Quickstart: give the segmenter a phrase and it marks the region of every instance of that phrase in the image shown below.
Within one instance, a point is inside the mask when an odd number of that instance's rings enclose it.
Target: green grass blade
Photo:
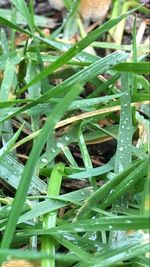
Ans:
[[[108,195],[108,198],[107,196],[105,201],[105,198],[103,202],[100,206],[101,209],[104,209],[115,202],[116,199],[124,195],[124,193],[128,192],[132,187],[135,184],[146,175],[148,167],[148,160],[145,160],[143,163],[139,164],[139,165],[131,174],[124,178],[124,179],[121,183],[112,189],[114,189],[113,192]]]
[[[33,19],[30,13],[24,0],[11,0],[11,1],[16,7],[22,15],[23,15],[27,22],[30,28],[30,29],[34,29],[34,24]]]
[[[138,166],[144,162],[146,161],[140,160],[136,162],[130,167],[121,173],[115,176],[101,187],[95,192],[91,195],[85,204],[83,205],[78,214],[79,217],[82,217],[90,212],[92,208],[93,207],[98,203],[104,199],[107,195],[117,184],[121,183],[122,180],[131,173],[132,176],[132,173]]]
[[[121,106],[120,119],[119,130],[117,148],[116,156],[115,161],[115,172],[117,173],[122,171],[130,166],[132,159],[132,138],[133,134],[132,119],[131,102],[131,99],[129,89],[129,78],[128,74],[123,73],[122,76],[122,92],[126,92],[125,93],[121,98]]]
[[[113,69],[118,71],[120,72],[124,72],[133,73],[142,74],[149,75],[150,73],[150,67],[148,62],[138,62],[134,63],[120,63],[117,65],[113,67]]]
[[[35,24],[40,27],[47,27],[52,29],[53,28],[57,25],[56,24],[53,19],[45,17],[45,16],[38,15],[34,15]],[[27,23],[26,19],[24,17],[20,12],[16,12],[15,18],[16,24],[22,25],[26,25]],[[10,22],[11,20],[11,12],[13,12],[9,9],[0,9],[0,15],[3,19],[4,18]],[[23,28],[22,29],[23,31]]]
[[[99,267],[100,267],[107,266],[105,267],[114,266],[118,266],[118,263],[123,262],[126,260],[132,259],[134,257],[140,255],[138,254],[142,255],[147,252],[148,252],[149,248],[148,249],[149,245],[148,243],[145,244],[143,243],[139,244],[129,245],[124,248],[118,248],[114,250],[110,250],[106,253],[104,255],[95,257],[95,259],[91,260],[92,261],[85,266],[92,267],[94,266]],[[79,267],[84,267],[85,265],[84,264],[80,264]],[[124,265],[125,264],[121,265],[124,266]]]
[[[32,101],[33,102],[29,104],[24,107],[21,108],[17,111],[12,114],[13,115],[8,116],[4,119],[0,120],[0,122],[2,122],[7,119],[12,117],[40,103],[47,101],[49,98],[58,96],[61,93],[66,93],[67,90],[69,86],[71,86],[75,83],[83,83],[89,81],[89,80],[97,75],[101,74],[106,71],[113,67],[113,65],[116,65],[118,61],[125,61],[129,56],[129,55],[123,52],[116,52],[109,55],[104,58],[99,60],[92,64],[87,68],[82,70],[68,79],[64,81],[59,85],[49,91],[36,100]]]
[[[7,248],[10,246],[16,226],[18,218],[19,217],[22,206],[25,200],[26,195],[31,182],[31,180],[37,161],[37,160],[46,141],[46,140],[50,134],[53,130],[55,125],[60,119],[61,118],[71,102],[81,93],[81,89],[82,88],[78,87],[75,92],[74,87],[73,87],[69,93],[65,96],[62,102],[58,104],[49,117],[36,141],[30,154],[30,156],[24,169],[21,180],[20,181],[16,195],[14,199],[13,205],[3,237],[1,245],[1,248]],[[13,220],[13,225],[12,223]]]
[[[59,164],[55,166],[54,167],[52,171],[48,185],[47,195],[50,196],[54,196],[54,197],[59,195],[59,193],[61,186],[62,176],[64,168],[64,166],[63,164]],[[55,258],[55,243],[51,238],[47,237],[43,237],[42,239],[41,246],[41,250],[44,252],[46,252],[54,256]],[[43,229],[47,229],[50,228],[55,227],[56,223],[57,213],[57,211],[56,211],[45,214],[43,217]],[[41,265],[43,267],[55,266],[55,260],[53,259],[49,260],[42,260]]]
[[[21,164],[17,162],[14,158],[9,155],[7,155],[0,160],[0,178],[5,185],[6,183],[6,186],[9,186],[16,190],[17,190],[24,168]],[[40,194],[38,193],[45,194],[46,192],[46,185],[44,181],[43,181],[35,175],[32,176],[32,181],[29,188],[28,193],[28,194],[35,195]]]
[[[3,146],[0,150],[0,162],[2,158],[3,159],[4,156],[9,153],[9,152],[13,147],[21,132],[24,126],[23,124],[12,137],[5,146]]]
[[[0,96],[0,100],[2,101],[6,101],[9,97],[10,90],[13,83],[13,80],[15,72],[15,67],[9,59],[8,58],[5,68],[3,80],[1,85]]]
[[[1,16],[0,17],[0,24],[6,27],[8,27],[15,30],[26,34],[30,36],[32,36],[32,35],[29,31],[25,30],[14,23],[8,20]]]
[[[86,252],[80,247],[74,244],[70,241],[69,241],[61,236],[57,235],[53,237],[56,239],[54,240],[56,240],[65,247],[70,250],[70,252],[76,255],[84,261],[89,260],[91,256],[90,255],[90,254]]]
[[[98,38],[100,37],[100,35],[112,28],[115,25],[129,14],[131,12],[127,12],[127,13],[120,16],[107,22],[92,32],[90,33],[77,44],[71,48],[63,55],[56,61],[44,70],[38,75],[29,83],[18,92],[20,93],[24,92],[27,88],[37,82],[46,77],[51,73],[77,54],[88,46],[94,41]]]
[[[32,210],[19,217],[18,224],[28,221],[28,220],[36,218],[45,214],[49,212],[53,212],[57,210],[70,204],[71,203],[79,203],[84,200],[91,195],[92,192],[92,188],[88,187],[90,188],[81,189],[74,192],[69,193],[62,195],[56,200],[51,199],[42,201],[34,206],[33,206]]]
[[[21,236],[29,236],[37,234],[38,235],[51,235],[59,234],[63,235],[66,233],[74,232],[79,233],[98,231],[106,230],[104,231],[117,230],[127,230],[131,229],[135,230],[140,229],[148,229],[149,227],[149,219],[148,217],[138,216],[113,216],[109,217],[102,217],[97,219],[97,218],[86,220],[81,220],[77,222],[71,224],[67,223],[57,227],[49,229],[29,229],[19,234]]]

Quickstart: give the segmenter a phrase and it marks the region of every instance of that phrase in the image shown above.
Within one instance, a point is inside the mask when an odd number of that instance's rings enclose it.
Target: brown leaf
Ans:
[[[105,16],[106,15],[111,3],[111,0],[81,0],[80,7],[79,6],[79,11],[83,19],[83,20],[87,21],[91,20],[93,21],[100,20],[102,21]],[[61,10],[64,6],[63,0],[49,0],[50,3],[52,7],[56,9]]]
[[[106,15],[111,3],[111,0],[81,0],[80,9],[79,7],[81,15],[85,21],[90,20],[95,21],[100,20],[102,21],[105,16]]]

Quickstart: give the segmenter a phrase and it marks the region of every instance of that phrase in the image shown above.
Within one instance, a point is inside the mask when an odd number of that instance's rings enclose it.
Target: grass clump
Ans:
[[[126,18],[137,10],[131,10],[116,17],[112,12],[112,18],[83,37],[74,44],[68,44],[67,40],[59,38],[61,33],[69,35],[70,29],[69,24],[73,19],[76,24],[76,28],[83,29],[82,21],[78,19],[77,12],[78,0],[74,4],[73,8],[61,26],[50,35],[46,36],[42,31],[43,23],[42,17],[35,17],[32,2],[27,6],[24,0],[11,0],[13,19],[0,16],[0,24],[8,28],[9,32],[8,36],[1,29],[0,52],[0,69],[1,73],[0,96],[0,135],[1,141],[0,158],[1,202],[0,213],[1,235],[0,264],[14,258],[10,267],[25,261],[26,266],[40,266],[44,267],[65,266],[97,266],[148,266],[148,246],[149,194],[148,159],[148,137],[149,117],[148,108],[149,104],[148,93],[149,86],[147,76],[149,70],[147,60],[147,47],[143,43],[143,49],[137,44],[136,31],[136,18],[134,21],[132,35],[132,45],[123,46],[117,43],[105,42],[98,42],[97,39],[104,35],[108,38],[110,33]],[[109,53],[102,58],[93,51],[97,45],[106,48]],[[16,13],[24,17],[25,27],[19,25]],[[16,38],[21,38],[21,33],[25,35],[25,40],[19,39],[19,45],[15,44]],[[116,146],[114,151],[111,147],[112,143]],[[107,157],[105,150],[107,146]],[[141,9],[140,5],[135,4]]]

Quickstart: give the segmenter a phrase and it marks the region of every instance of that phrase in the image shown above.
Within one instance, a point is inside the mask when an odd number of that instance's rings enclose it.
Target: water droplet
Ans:
[[[40,160],[44,163],[48,162],[47,161],[47,159],[43,158]]]
[[[76,227],[74,230],[77,232],[84,232],[85,230],[84,229],[80,227]]]
[[[69,141],[70,138],[67,136],[65,136],[65,140],[68,141]]]
[[[129,220],[124,221],[129,224],[132,222]]]
[[[62,149],[63,148],[63,144],[58,142],[56,146],[58,147],[56,148],[61,148]]]
[[[7,113],[9,114],[7,115],[12,115],[14,113],[11,111]]]

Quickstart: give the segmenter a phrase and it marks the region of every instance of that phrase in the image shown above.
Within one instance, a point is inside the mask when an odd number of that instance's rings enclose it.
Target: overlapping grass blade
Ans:
[[[138,177],[138,173],[137,175],[136,170],[138,167],[141,172],[141,168],[143,172],[146,164],[147,167],[147,160],[140,160],[136,162],[133,165],[121,173],[117,175],[116,175],[110,180],[92,194],[85,204],[83,205],[78,214],[78,217],[82,217],[90,212],[92,208],[93,207],[97,204],[95,203],[100,203],[106,196],[114,187],[122,182],[126,176],[130,176],[131,174],[132,181],[134,180],[134,176],[137,177]],[[133,177],[132,177],[132,173],[134,174]],[[144,163],[144,167],[143,165]]]
[[[131,11],[129,12],[109,21],[108,21],[97,29],[92,32],[71,48],[63,55],[56,61],[44,70],[38,75],[28,84],[19,91],[19,93],[23,92],[30,86],[35,83],[36,83],[44,78],[58,68],[63,64],[73,57],[88,46],[89,45],[98,38],[99,38],[101,34],[109,30],[110,29],[120,21],[124,18],[131,13]]]
[[[11,257],[13,259],[26,259],[30,260],[47,259],[54,259],[53,255],[48,254],[48,253],[32,251],[31,250],[27,251],[23,251],[21,250],[20,249],[19,254],[17,249],[1,249],[0,252],[1,259],[3,257],[4,260],[8,260],[8,257]],[[76,262],[80,259],[77,256],[73,255],[66,254],[66,255],[63,253],[59,253],[55,254],[55,259],[57,259],[66,262]]]
[[[148,161],[146,160],[138,166],[136,170],[132,171],[132,173],[126,177],[124,179],[120,184],[113,188],[114,190],[113,192],[109,194],[100,206],[101,209],[104,209],[110,205],[115,202],[116,199],[122,196],[123,196],[124,193],[128,192],[128,190],[132,188],[135,183],[136,183],[144,177],[147,173],[148,165]]]
[[[86,261],[90,260],[91,256],[90,254],[86,252],[83,248],[80,247],[75,244],[74,244],[70,241],[69,241],[61,236],[57,235],[55,235],[54,238],[58,242],[65,247],[70,250],[70,252],[76,255],[84,261]]]
[[[114,266],[118,266],[118,262],[119,263],[122,261],[129,260],[136,256],[140,255],[138,254],[142,255],[147,252],[148,252],[149,248],[148,249],[149,245],[147,242],[146,244],[143,243],[139,244],[129,245],[124,248],[118,248],[114,250],[110,250],[104,254],[105,255],[95,257],[91,262],[87,263],[87,266],[90,267],[97,266],[95,267],[100,267],[107,266],[105,267]],[[86,266],[82,263],[78,265],[80,266],[78,267],[82,267]]]
[[[22,130],[24,125],[22,125],[12,137],[6,144],[6,145],[1,148],[0,151],[0,160],[1,162],[1,158],[2,160],[4,156],[9,153],[9,152],[13,147],[20,134]]]
[[[53,130],[55,125],[63,115],[66,110],[71,102],[81,93],[81,89],[82,88],[78,87],[75,92],[74,88],[74,86],[59,104],[58,104],[49,117],[36,141],[30,154],[30,156],[24,169],[18,188],[13,204],[11,212],[5,230],[1,245],[1,248],[7,248],[10,246],[16,226],[18,218],[20,214],[22,207],[23,204],[31,182],[32,177],[38,158],[45,143],[48,137]],[[12,222],[13,220],[13,224],[12,226]]]
[[[54,167],[50,176],[49,182],[48,185],[47,195],[51,197],[56,197],[59,195],[61,186],[63,172],[64,168],[64,164],[60,163],[60,164],[54,166]],[[47,229],[52,228],[56,226],[57,212],[57,210],[52,212],[46,213],[43,217],[43,229]],[[55,256],[55,242],[51,239],[48,237],[44,237],[42,238],[41,247],[41,251],[50,253],[51,254]],[[53,266],[54,264],[55,266],[55,262],[54,258],[53,260],[51,259],[50,261],[46,260],[42,260],[41,266],[44,267],[49,266],[49,264]]]
[[[52,212],[57,210],[70,204],[71,203],[79,203],[81,202],[91,195],[92,191],[92,188],[88,187],[90,188],[81,189],[77,190],[77,191],[65,194],[60,196],[59,199],[57,196],[57,200],[53,199],[45,200],[40,202],[33,206],[32,210],[19,217],[18,224],[21,223],[25,222],[31,219],[36,218],[39,216],[41,216],[49,212]]]
[[[2,122],[7,119],[12,117],[38,104],[46,101],[50,98],[59,96],[60,93],[66,93],[66,90],[67,92],[69,86],[71,86],[75,83],[81,83],[81,84],[88,81],[94,76],[94,77],[108,70],[118,63],[118,61],[125,61],[129,56],[129,55],[123,52],[116,52],[109,55],[104,58],[99,60],[92,64],[87,68],[82,70],[68,79],[62,82],[62,83],[41,96],[41,97],[29,104],[24,107],[21,108],[17,111],[12,114],[13,115],[8,116],[4,119],[0,120],[0,122]],[[33,84],[29,84],[30,86]]]
[[[6,186],[9,186],[17,190],[21,177],[22,174],[24,169],[23,165],[22,165],[15,160],[14,158],[9,155],[7,155],[0,160],[0,177],[3,182]],[[43,181],[34,174],[32,177],[32,181],[29,188],[28,193],[29,194],[35,195],[40,194],[38,193],[45,194],[46,192],[46,185],[44,181]]]
[[[53,28],[57,25],[56,24],[53,19],[45,17],[46,16],[36,15],[34,16],[35,24],[40,27],[46,27]],[[11,10],[7,9],[0,9],[0,15],[1,17],[7,19],[5,20],[11,21]],[[20,12],[16,12],[16,24],[22,25],[26,25],[27,23],[26,19],[25,19]],[[13,24],[12,26],[14,26]],[[22,29],[23,31],[23,28]]]
[[[62,235],[66,233],[74,232],[79,233],[90,232],[97,231],[124,230],[129,230],[134,229],[132,230],[144,229],[148,229],[149,225],[149,218],[144,216],[117,216],[103,217],[86,220],[81,220],[77,222],[71,224],[69,223],[64,224],[57,227],[45,230],[46,229],[29,229],[25,231],[21,231],[18,235],[23,237],[27,236],[31,236],[36,234],[39,235],[53,235],[57,234]]]

